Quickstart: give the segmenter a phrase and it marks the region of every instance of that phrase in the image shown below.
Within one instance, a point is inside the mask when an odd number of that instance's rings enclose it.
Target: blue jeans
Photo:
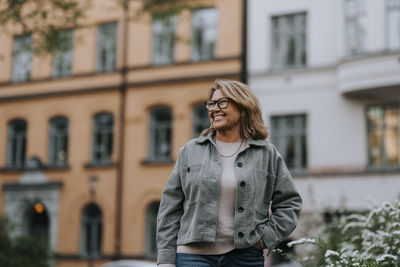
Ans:
[[[264,260],[263,251],[255,247],[250,247],[245,249],[235,249],[231,251],[224,254],[216,255],[200,255],[184,253],[177,253],[176,262],[176,267],[245,267],[249,266],[256,267],[264,267]]]

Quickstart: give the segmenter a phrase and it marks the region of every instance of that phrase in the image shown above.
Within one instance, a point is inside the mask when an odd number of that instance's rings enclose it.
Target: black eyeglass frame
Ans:
[[[217,100],[211,100],[207,101],[204,103],[207,110],[210,111],[216,104],[220,110],[225,109],[226,109],[231,101],[231,99],[227,97],[224,97]],[[221,107],[220,103],[222,102],[220,101],[227,101],[227,103],[225,107]],[[212,105],[211,103],[212,101]]]

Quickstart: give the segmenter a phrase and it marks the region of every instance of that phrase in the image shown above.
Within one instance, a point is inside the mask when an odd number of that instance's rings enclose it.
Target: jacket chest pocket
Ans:
[[[193,164],[185,167],[181,170],[182,176],[182,189],[185,195],[186,199],[186,205],[199,201],[201,195],[201,191],[204,184],[205,183],[204,166],[203,164]]]

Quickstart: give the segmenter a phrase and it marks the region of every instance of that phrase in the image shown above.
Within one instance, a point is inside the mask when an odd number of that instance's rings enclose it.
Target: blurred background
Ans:
[[[52,266],[97,266],[114,259],[141,259],[154,262],[157,252],[155,242],[156,217],[163,187],[174,165],[179,149],[209,125],[207,112],[203,105],[209,89],[217,78],[238,80],[247,83],[260,99],[265,123],[269,129],[269,139],[278,147],[291,171],[303,199],[302,219],[290,239],[317,235],[321,225],[328,223],[335,214],[366,211],[372,204],[400,199],[400,0],[279,0],[172,0],[168,1],[150,0],[32,1],[1,1],[0,6],[0,163],[0,214],[12,227],[4,228],[11,238],[22,235],[38,237],[51,248]]]

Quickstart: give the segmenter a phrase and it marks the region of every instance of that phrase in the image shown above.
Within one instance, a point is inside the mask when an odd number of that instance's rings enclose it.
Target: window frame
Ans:
[[[49,120],[49,127],[48,150],[48,165],[56,167],[62,167],[67,165],[68,155],[69,128],[69,121],[67,117],[63,116],[55,116]],[[64,150],[65,156],[65,160],[57,160],[57,154]],[[61,124],[65,122],[64,129],[58,129],[57,124]]]
[[[293,13],[274,15],[270,17],[270,34],[271,38],[270,53],[271,57],[270,58],[271,69],[275,71],[306,68],[308,65],[308,13],[305,11],[302,11]],[[285,51],[284,47],[288,47],[287,43],[292,39],[294,39],[294,62],[291,66],[287,61],[289,51],[289,47]],[[293,19],[296,29],[289,29],[287,20]],[[274,21],[278,22],[278,28],[276,29]],[[304,24],[295,23],[303,20]],[[281,42],[285,42],[286,46],[282,46]],[[298,43],[302,44],[299,47]],[[282,38],[285,41],[281,41]]]
[[[393,8],[390,2],[394,0],[386,0],[385,4],[386,22],[386,46],[389,51],[399,51],[400,49],[400,0],[395,0],[399,3],[395,3]],[[398,43],[396,47],[391,47],[391,41],[390,26],[390,15],[394,13],[397,11],[399,17],[398,20],[398,28],[399,30]]]
[[[73,28],[68,30],[61,30],[61,38],[64,43],[68,42],[62,50],[58,50],[53,53],[52,64],[52,78],[59,78],[71,76],[72,72],[73,58],[73,53],[75,34]]]
[[[85,205],[82,210],[81,215],[81,229],[80,250],[81,254],[85,257],[92,257],[96,258],[102,255],[103,242],[104,230],[104,224],[103,213],[100,207],[96,203],[92,202]],[[88,237],[87,228],[89,228],[91,232],[89,238]],[[90,212],[97,213],[95,217],[91,216]],[[90,242],[90,248],[88,248],[88,239],[91,239]]]
[[[107,165],[112,162],[112,158],[114,151],[114,134],[115,128],[114,130],[115,124],[114,115],[110,112],[100,112],[93,115],[92,120],[92,138],[91,159],[91,163],[95,165],[100,165],[104,164]],[[99,144],[96,144],[96,140],[97,135],[100,135],[100,140]],[[107,122],[101,121],[109,119],[110,121]],[[100,125],[110,123],[110,125]],[[101,155],[98,158],[97,153]]]
[[[160,203],[160,201],[154,201],[150,203],[149,204],[146,209],[146,235],[145,250],[145,254],[147,258],[151,258],[153,259],[157,257],[156,231],[157,219],[157,214],[159,209]]]
[[[296,114],[278,115],[273,115],[270,117],[271,127],[271,134],[270,139],[273,144],[277,147],[290,171],[294,174],[303,174],[307,172],[308,168],[309,157],[308,142],[308,117],[306,113],[300,113]],[[294,166],[290,166],[291,162],[287,158],[286,152],[280,144],[282,142],[278,141],[283,138],[295,138]],[[283,129],[274,130],[274,119],[281,120],[278,124],[284,125]],[[287,125],[289,119],[293,119],[293,126],[289,127]],[[303,153],[305,154],[303,158]],[[302,125],[300,124],[305,123]]]
[[[12,72],[11,77],[11,81],[14,83],[25,82],[29,81],[32,69],[32,34],[24,34],[22,35],[15,35],[13,39]],[[25,71],[22,76],[21,70]],[[22,63],[16,63],[22,60]],[[24,70],[23,66],[27,66]]]
[[[368,37],[367,34],[368,27],[367,26],[367,17],[366,6],[367,2],[364,0],[344,0],[344,31],[345,39],[344,37],[345,43],[345,53],[347,57],[355,57],[366,53],[367,51],[365,45]],[[357,48],[353,49],[350,45],[350,40],[349,36],[354,36],[349,34],[349,29],[353,29],[349,26],[351,22],[352,23],[356,23],[360,22],[360,28],[364,31],[361,34],[353,35],[358,38],[357,40]],[[349,10],[348,6],[350,2],[359,2],[358,10],[356,15],[352,14],[350,15],[348,14]]]
[[[172,157],[171,155],[172,151],[173,131],[173,111],[171,107],[167,106],[154,106],[149,111],[149,162],[170,162]],[[157,149],[156,143],[163,143],[163,141],[167,142],[166,147],[167,151],[166,155],[157,155],[159,151]],[[169,121],[162,122],[158,121],[154,118],[156,112],[159,112],[161,114],[165,114],[169,113]],[[155,131],[164,133],[169,131],[169,141],[167,136],[165,136],[164,140],[159,141],[154,141],[157,135]],[[162,137],[165,134],[161,134]]]
[[[199,8],[192,11],[191,24],[191,36],[192,40],[191,47],[191,61],[195,62],[206,61],[212,60],[216,58],[216,51],[218,38],[219,14],[218,9],[214,7],[206,7],[204,8]],[[205,25],[201,27],[202,31],[201,35],[203,38],[207,31],[215,32],[215,36],[213,40],[207,44],[203,44],[196,48],[195,45],[196,38],[195,33],[195,25],[196,15],[201,13],[201,12],[205,13],[206,11],[210,11],[215,12],[215,24]],[[208,46],[211,42],[212,50],[211,54],[205,54],[204,51],[211,50]],[[207,15],[202,16],[208,16]]]
[[[366,105],[365,109],[366,131],[367,134],[366,143],[367,152],[366,154],[367,160],[367,170],[372,171],[382,171],[399,170],[400,168],[400,104],[391,102],[393,103],[386,103]],[[385,119],[384,117],[382,122],[383,126],[381,130],[382,132],[381,142],[381,146],[379,152],[382,158],[382,162],[381,166],[372,166],[371,151],[370,141],[371,127],[370,122],[368,116],[369,110],[375,107],[378,107],[382,109],[383,113],[383,117],[385,115],[385,111],[392,108],[396,109],[397,113],[397,118],[398,122],[397,127],[397,139],[398,143],[397,152],[397,165],[391,166],[387,164],[387,157],[385,147],[384,132],[386,128]]]
[[[7,127],[8,131],[7,144],[7,149],[6,166],[9,168],[16,168],[20,169],[24,168],[25,163],[26,161],[27,139],[28,124],[26,120],[18,118],[9,121]],[[18,123],[25,124],[20,126],[25,127],[24,132],[22,133],[18,133],[16,137],[16,132],[14,128],[16,127]],[[16,151],[14,151],[14,146],[15,148]],[[16,144],[13,143],[16,142]]]
[[[153,19],[152,26],[152,65],[166,65],[174,63],[175,49],[175,39],[177,20],[178,20],[177,16],[171,16],[164,19]],[[168,56],[161,53],[157,53],[158,50],[164,52],[168,50],[169,52]],[[167,48],[163,49],[166,46],[162,46],[166,43],[165,39],[169,44]]]
[[[111,72],[116,70],[117,57],[118,37],[118,21],[113,21],[109,22],[98,24],[97,28],[96,49],[96,73],[102,73]],[[108,39],[106,38],[108,34],[110,35]],[[110,33],[106,31],[114,31]],[[100,59],[104,56],[104,60]],[[100,39],[104,37],[106,39]],[[106,63],[110,61],[112,63]]]

